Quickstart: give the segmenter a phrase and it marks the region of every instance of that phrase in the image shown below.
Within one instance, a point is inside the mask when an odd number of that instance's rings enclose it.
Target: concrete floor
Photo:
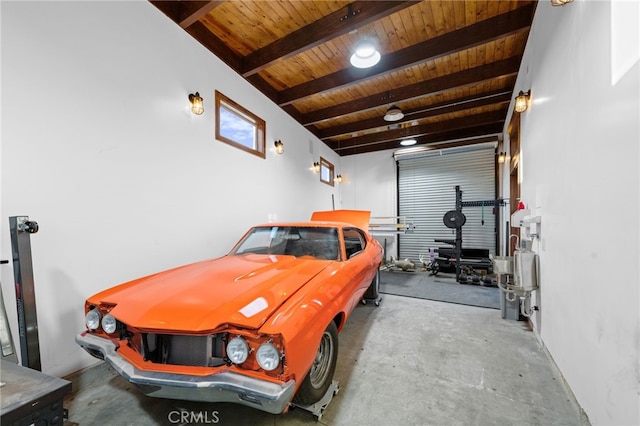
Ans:
[[[334,379],[339,381],[340,389],[318,423],[310,413],[297,408],[283,415],[273,415],[235,404],[211,404],[148,398],[103,363],[71,377],[74,391],[64,401],[69,413],[68,424],[93,425],[160,425],[183,424],[255,425],[500,425],[590,425],[565,386],[563,380],[534,335],[523,322],[503,320],[496,310],[388,295],[384,295],[381,306],[358,306],[339,337],[340,347],[338,363]],[[180,411],[186,412],[190,422],[180,422]]]

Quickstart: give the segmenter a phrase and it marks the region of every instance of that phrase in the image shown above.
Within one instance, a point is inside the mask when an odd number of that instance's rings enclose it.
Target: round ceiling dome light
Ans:
[[[414,139],[412,138],[410,139],[406,139],[401,141],[400,144],[403,146],[411,146],[416,144],[418,142]]]
[[[356,45],[354,52],[350,58],[350,62],[354,67],[361,68],[367,68],[371,67],[375,65],[379,62],[381,58],[381,54],[377,50],[372,42],[368,40],[360,40]]]
[[[397,121],[405,117],[401,109],[395,105],[391,105],[393,106],[389,107],[386,113],[383,117],[385,121]]]

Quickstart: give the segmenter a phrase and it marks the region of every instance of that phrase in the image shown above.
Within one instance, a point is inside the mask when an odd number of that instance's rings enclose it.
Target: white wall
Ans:
[[[540,256],[541,286],[535,302],[541,309],[533,319],[536,330],[573,391],[578,401],[594,425],[640,425],[640,300],[637,268],[639,259],[640,178],[639,173],[639,127],[638,2],[577,1],[564,7],[552,7],[548,1],[539,2],[515,91],[532,89],[532,103],[521,119],[521,145],[522,199],[541,219],[541,239],[533,243]]]
[[[74,336],[83,329],[83,304],[85,297],[117,283],[174,266],[225,254],[250,225],[268,221],[269,214],[275,214],[278,220],[305,220],[313,210],[332,209],[332,193],[340,204],[340,188],[322,184],[309,167],[322,156],[340,168],[340,158],[146,1],[110,2],[1,2],[2,78],[0,258],[11,259],[9,216],[26,215],[40,224],[40,232],[31,236],[43,371],[55,375],[68,374],[95,361],[74,343]],[[262,159],[214,140],[214,90],[219,90],[267,121],[267,159]],[[1,282],[14,337],[18,337],[12,266],[1,266]],[[198,90],[205,100],[205,114],[198,116],[189,113],[187,95]],[[277,156],[272,150],[275,138],[285,142],[285,153]]]
[[[397,215],[397,190],[396,163],[393,157],[394,150],[388,150],[373,153],[348,156],[341,158],[343,181],[341,185],[343,208],[352,209],[370,210],[373,217],[392,217]],[[391,255],[397,259],[397,235],[376,235],[376,237],[384,247],[386,239],[386,258],[389,259]]]

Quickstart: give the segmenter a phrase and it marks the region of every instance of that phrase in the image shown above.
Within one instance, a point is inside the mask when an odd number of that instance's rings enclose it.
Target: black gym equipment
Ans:
[[[438,252],[439,271],[447,266],[451,267],[455,266],[456,277],[456,281],[462,283],[469,281],[479,284],[481,279],[475,273],[474,269],[483,269],[487,270],[488,274],[492,273],[493,265],[489,257],[489,250],[473,248],[462,248],[462,227],[466,222],[466,217],[462,212],[463,207],[482,207],[489,206],[496,207],[505,205],[505,201],[502,199],[462,202],[462,192],[459,185],[455,187],[456,195],[455,210],[451,210],[445,213],[443,220],[444,225],[449,228],[455,230],[455,240],[450,240],[436,239],[435,242],[445,243],[453,246],[452,248],[446,247],[439,247]],[[488,278],[484,278],[485,284]]]
[[[444,214],[443,221],[445,226],[452,229],[458,228],[463,226],[466,222],[466,216],[460,211],[455,210],[451,210]]]

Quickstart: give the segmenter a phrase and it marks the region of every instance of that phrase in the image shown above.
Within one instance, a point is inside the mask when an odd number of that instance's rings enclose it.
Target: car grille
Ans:
[[[205,336],[175,335],[146,333],[142,335],[143,344],[142,351],[143,357],[147,360],[156,363],[191,366],[217,366],[222,365],[226,362],[223,357],[223,338],[222,334],[218,334]]]

